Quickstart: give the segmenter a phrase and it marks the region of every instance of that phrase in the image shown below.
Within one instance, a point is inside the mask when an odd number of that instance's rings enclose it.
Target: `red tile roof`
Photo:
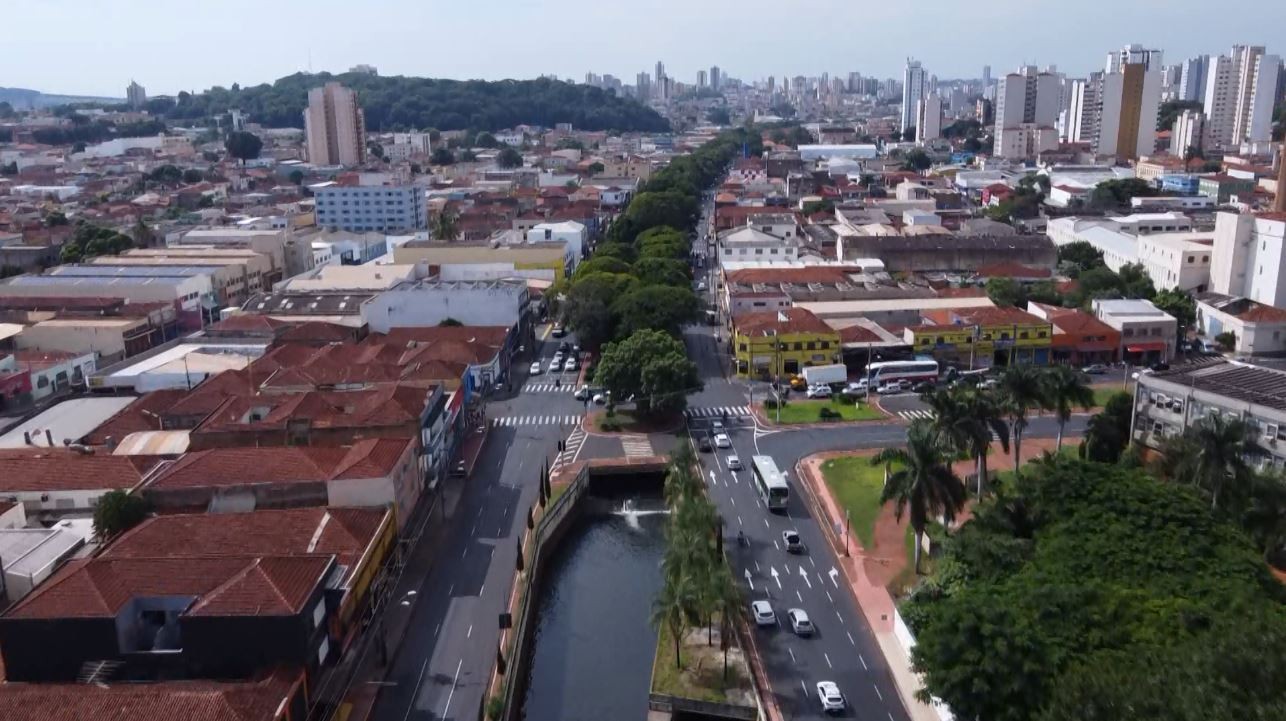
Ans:
[[[1048,278],[1052,277],[1051,269],[1027,266],[1011,261],[1003,261],[978,268],[976,274],[983,277],[1041,278]]]
[[[394,474],[398,461],[414,442],[414,438],[377,438],[363,440],[347,447],[284,446],[220,448],[191,452],[161,470],[147,487],[158,489],[197,488],[315,482],[337,480],[385,477]]]
[[[930,325],[962,325],[1047,324],[1048,321],[1015,307],[999,306],[990,307],[947,309],[925,311],[923,315]]]
[[[250,313],[239,313],[231,316],[208,326],[207,331],[230,331],[249,332],[272,333],[283,326],[289,325],[289,322],[275,319],[268,316]]]
[[[783,283],[798,284],[821,283],[827,284],[852,283],[848,275],[862,272],[860,267],[816,266],[807,266],[795,268],[750,268],[731,271],[726,276],[729,283],[744,284],[778,284]]]
[[[0,450],[0,492],[25,492],[118,489],[128,489],[136,486],[156,464],[158,459],[139,456],[82,455],[73,451],[43,448]]]
[[[182,614],[188,616],[297,616],[316,587],[324,581],[334,561],[330,556],[283,555],[230,557],[132,558],[117,559],[100,558],[71,561],[51,579],[37,588],[5,613],[6,618],[31,619],[98,618],[115,616],[124,605],[134,598],[156,596],[193,596],[193,601]]]
[[[1256,322],[1264,322],[1277,323],[1286,322],[1286,309],[1284,309],[1251,301],[1250,307],[1242,313],[1236,316],[1243,321]]]
[[[941,298],[965,298],[982,297],[986,296],[986,292],[984,288],[973,286],[966,286],[964,287],[947,287],[936,290],[937,296]]]
[[[1055,333],[1073,335],[1099,335],[1111,337],[1119,337],[1119,331],[1113,328],[1092,315],[1078,309],[1064,308],[1043,304],[1036,304],[1045,311],[1055,329]]]
[[[283,670],[259,680],[230,683],[207,681],[174,681],[157,683],[83,684],[48,684],[0,683],[0,708],[4,709],[4,721],[52,721],[64,719],[94,719],[98,721],[151,721],[161,719],[181,719],[185,721],[281,721],[288,700],[295,696],[304,679],[302,671]]]
[[[315,391],[296,393],[241,395],[230,398],[224,396],[221,403],[192,432],[284,429],[288,420],[307,418],[314,428],[345,428],[397,426],[418,421],[425,407],[426,396],[432,389],[402,384],[385,384],[370,390],[352,391]],[[255,421],[250,419],[252,411],[258,411]]]
[[[750,312],[735,317],[734,324],[737,335],[757,336],[811,333],[825,335],[838,335],[835,330],[811,312],[802,308],[793,307],[767,312]]]
[[[860,325],[852,325],[839,330],[840,339],[842,343],[873,343],[880,342],[882,339],[878,334]]]
[[[187,391],[183,389],[165,389],[152,392],[138,398],[119,411],[85,437],[83,442],[89,445],[105,445],[108,437],[119,443],[126,435],[137,432],[162,430],[158,417],[186,395]]]
[[[98,556],[107,559],[203,556],[249,556],[278,553],[335,555],[339,564],[348,567],[350,574],[358,570],[359,562],[390,515],[387,509],[357,508],[300,508],[280,510],[264,510],[242,513],[161,515],[150,518],[119,537]]]

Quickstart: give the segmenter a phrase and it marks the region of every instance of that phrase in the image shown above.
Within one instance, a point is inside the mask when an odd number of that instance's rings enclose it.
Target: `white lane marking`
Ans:
[[[842,616],[838,610],[835,611],[835,612],[838,619],[840,620],[841,624],[843,624],[844,620]]]
[[[435,637],[437,636],[439,632],[441,627],[441,623],[439,622],[436,626],[434,630],[433,635]]]
[[[849,640],[851,645],[855,646],[855,642],[853,638],[849,632],[845,632]]]
[[[891,721],[896,721],[892,715],[891,712],[888,712],[888,716],[890,720]]]
[[[462,560],[467,556],[468,547],[467,543],[462,551],[462,552],[461,556]]]
[[[769,523],[767,519],[763,519],[764,524],[766,528],[770,528]]]
[[[800,603],[802,603],[802,597],[801,592],[797,589],[796,591],[797,597]]]
[[[753,591],[754,587],[752,581],[752,577],[751,573],[749,569],[745,569],[744,576],[750,590]]]
[[[810,555],[808,558],[812,567],[816,569],[816,564],[814,560]]]
[[[822,575],[818,572],[817,576],[819,580],[819,584],[823,586],[824,586],[824,581]]]
[[[473,625],[471,624],[468,629],[466,636],[466,638],[471,638],[471,636]]]
[[[452,685],[442,716],[444,718],[449,718],[449,710],[462,665],[463,659],[460,659],[454,676]]]
[[[826,660],[828,667],[833,669],[833,666],[830,660],[828,654],[824,653],[824,659]]]
[[[454,585],[455,584],[451,584],[449,588],[448,595],[449,596],[453,595]]]
[[[757,561],[754,562],[756,572],[760,572],[760,567]]]
[[[797,662],[792,649],[788,647],[788,652],[792,660],[792,663],[797,663]]]
[[[741,518],[738,514],[737,519],[739,529],[743,524]]]
[[[827,589],[826,594],[827,596],[829,601],[834,605],[834,601],[828,590]]]
[[[773,540],[774,546],[777,550],[780,550],[780,547],[776,539]]]
[[[775,567],[770,567],[770,574],[779,587],[779,591],[782,588],[780,578],[778,573]]]
[[[480,519],[482,515],[483,511],[483,510],[480,506],[476,515],[476,518]]]
[[[863,666],[864,670],[870,670],[866,663],[863,656],[859,653],[859,659]],[[850,641],[852,641],[852,638],[850,634]]]
[[[800,681],[801,687],[804,691],[806,695],[807,693],[807,687],[804,681],[802,679]]]
[[[470,537],[476,537],[477,523],[475,520],[470,532]]]
[[[729,498],[732,503],[732,504],[735,508],[736,503],[735,501],[735,497],[730,496]]]
[[[881,701],[882,700],[883,700],[882,694],[878,688],[879,687],[874,684],[873,683],[873,687]]]
[[[799,568],[799,574],[805,581],[809,589],[812,590],[811,581],[808,576],[806,572],[801,565]]]

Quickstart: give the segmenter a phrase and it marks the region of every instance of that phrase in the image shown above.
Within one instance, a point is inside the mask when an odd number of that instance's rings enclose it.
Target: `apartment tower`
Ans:
[[[1244,142],[1265,142],[1270,139],[1274,98],[1277,88],[1281,62],[1279,56],[1266,54],[1264,46],[1234,46],[1229,54],[1211,58],[1206,80],[1203,109],[1206,116],[1205,135],[1205,148],[1213,150],[1232,150]]]
[[[304,115],[306,141],[309,162],[315,165],[330,165],[353,166],[362,164],[366,158],[365,128],[363,110],[358,106],[356,93],[336,82],[330,82],[322,87],[312,89],[309,93],[309,103]]]

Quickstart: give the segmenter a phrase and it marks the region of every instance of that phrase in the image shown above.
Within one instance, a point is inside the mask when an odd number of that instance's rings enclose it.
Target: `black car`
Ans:
[[[1159,372],[1166,371],[1170,369],[1170,364],[1166,362],[1158,362],[1151,365],[1150,369],[1155,372]]]
[[[699,442],[699,450],[704,453],[712,452],[712,446],[710,441],[708,437],[702,437]]]
[[[931,392],[935,389],[935,384],[928,381],[923,381],[916,384],[912,388],[913,392],[920,394]]]
[[[564,341],[560,342],[558,347],[558,351],[567,354],[571,349],[571,345],[568,341]]]

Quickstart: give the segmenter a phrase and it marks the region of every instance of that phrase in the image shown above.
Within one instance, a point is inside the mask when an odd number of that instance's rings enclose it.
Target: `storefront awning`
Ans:
[[[1164,351],[1169,344],[1161,340],[1156,342],[1149,342],[1132,344],[1127,346],[1126,351],[1134,353],[1139,353],[1153,351]]]

